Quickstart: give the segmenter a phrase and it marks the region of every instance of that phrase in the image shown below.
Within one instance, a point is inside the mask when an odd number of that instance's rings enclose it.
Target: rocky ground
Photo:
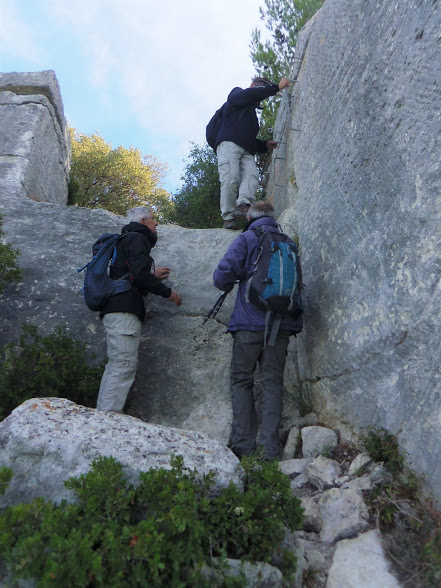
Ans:
[[[337,433],[330,429],[317,425],[318,419],[313,413],[302,418],[298,418],[289,431],[280,468],[290,478],[293,493],[300,498],[305,512],[303,528],[298,534],[303,575],[302,586],[313,588],[369,588],[389,588],[401,586],[392,572],[382,544],[381,534],[372,518],[365,500],[366,494],[382,481],[384,467],[382,463],[377,463],[367,454],[339,441]]]

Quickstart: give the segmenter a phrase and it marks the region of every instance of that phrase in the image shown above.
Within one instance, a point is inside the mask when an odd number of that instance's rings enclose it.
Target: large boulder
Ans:
[[[167,265],[172,270],[168,283],[181,294],[184,303],[179,308],[164,298],[150,295],[146,298],[148,319],[144,325],[141,339],[137,377],[129,399],[128,412],[147,421],[168,426],[189,428],[211,434],[227,442],[231,419],[231,405],[229,397],[229,369],[231,358],[232,337],[225,333],[235,294],[227,297],[215,320],[210,319],[203,325],[203,318],[221,293],[212,286],[212,274],[219,260],[237,233],[220,229],[194,230],[169,225],[158,227],[158,243],[152,252],[156,266]],[[24,273],[21,283],[7,285],[3,295],[0,323],[0,345],[17,340],[23,323],[35,324],[45,335],[57,325],[66,326],[73,337],[84,341],[99,361],[105,357],[105,333],[98,314],[91,311],[85,306],[81,289],[85,275],[76,271],[91,259],[91,245],[100,234],[107,232],[119,232],[125,222],[123,218],[106,211],[36,202],[12,196],[0,196],[0,212],[3,216],[3,228],[7,241],[20,250],[19,264]]]
[[[31,399],[16,409],[9,417],[0,423],[0,443],[1,465],[10,467],[14,474],[5,495],[0,497],[0,508],[30,501],[39,496],[58,502],[64,499],[72,499],[74,492],[64,487],[64,481],[71,477],[77,477],[89,471],[91,462],[101,456],[113,457],[122,464],[127,481],[135,484],[140,474],[152,468],[164,467],[169,470],[171,454],[183,456],[185,466],[202,474],[212,471],[216,474],[214,490],[226,487],[231,479],[240,486],[239,462],[235,455],[218,441],[196,432],[163,427],[145,423],[131,416],[104,412],[80,406],[64,399],[52,398]]]
[[[322,423],[362,433],[369,427],[385,428],[398,436],[402,450],[408,453],[410,463],[417,471],[427,473],[428,486],[441,498],[441,435],[439,366],[441,362],[440,333],[441,224],[440,115],[441,91],[439,37],[441,10],[438,2],[400,2],[368,0],[327,0],[301,35],[295,54],[304,60],[295,64],[297,81],[292,90],[291,105],[279,114],[285,118],[288,163],[284,183],[290,205],[280,217],[281,225],[299,233],[305,285],[305,328],[296,358],[298,388],[311,396]],[[295,179],[299,194],[292,189],[290,179]],[[273,183],[275,201],[279,197]]]
[[[28,73],[0,73],[0,195],[12,194],[38,201],[66,204],[68,191],[70,143],[58,81],[53,71]]]

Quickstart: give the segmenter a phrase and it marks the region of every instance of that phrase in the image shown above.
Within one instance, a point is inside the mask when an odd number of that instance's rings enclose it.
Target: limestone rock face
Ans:
[[[356,586],[360,588],[399,588],[400,584],[389,571],[389,565],[386,559],[381,542],[381,537],[378,531],[374,530],[360,535],[354,539],[345,539],[338,542],[332,565],[329,572],[326,588],[352,588]]]
[[[69,164],[70,144],[60,91],[57,79],[53,70],[33,73],[4,73],[0,75],[0,196],[12,194],[38,201],[65,204],[67,200],[67,185],[69,174]]]
[[[297,367],[298,388],[312,396],[314,407],[322,423],[343,430],[349,426],[362,433],[369,427],[383,427],[398,437],[402,450],[408,453],[411,466],[420,472],[426,472],[430,489],[440,497],[441,475],[440,363],[441,301],[441,178],[440,115],[441,92],[439,38],[441,7],[438,2],[377,2],[373,0],[328,0],[302,33],[295,53],[304,60],[293,68],[298,81],[292,88],[291,107],[284,110],[288,160],[285,185],[294,177],[299,193],[290,192],[290,205],[279,219],[286,231],[296,230],[299,234],[305,287],[305,327],[294,363],[290,358],[293,375]],[[273,183],[273,198],[279,197]]]
[[[237,468],[239,462],[235,455],[221,443],[199,433],[151,425],[126,415],[105,412],[79,406],[65,399],[46,398],[29,400],[16,409],[9,417],[0,423],[0,447],[3,465],[11,467],[15,473],[4,496],[0,497],[0,507],[30,501],[39,495],[56,502],[72,498],[72,492],[64,487],[64,481],[73,476],[77,477],[90,469],[90,463],[100,456],[112,456],[123,465],[128,482],[135,483],[140,472],[156,467],[170,468],[170,455],[182,455],[186,466],[201,473],[215,472],[217,488],[224,488],[231,479],[240,486],[240,480]]]
[[[235,296],[234,292],[228,296],[215,320],[210,319],[203,325],[203,319],[221,293],[212,286],[212,272],[237,233],[220,229],[206,230],[191,230],[173,226],[158,226],[158,245],[151,251],[157,266],[169,266],[172,274],[167,284],[178,290],[184,302],[179,309],[169,301],[151,294],[145,299],[149,318],[143,326],[136,380],[127,406],[129,414],[157,424],[194,430],[207,433],[227,443],[231,419],[231,406],[229,390],[229,371],[231,358],[232,336],[225,333]],[[43,334],[51,333],[56,325],[66,326],[73,337],[85,342],[98,359],[105,358],[105,333],[98,314],[85,307],[81,290],[85,274],[76,272],[91,259],[91,246],[99,235],[106,232],[119,232],[125,223],[124,219],[106,211],[36,202],[18,197],[0,195],[0,207],[6,240],[21,251],[19,264],[23,271],[23,281],[17,284],[7,284],[3,294],[0,318],[0,346],[18,339],[23,322],[36,325]]]

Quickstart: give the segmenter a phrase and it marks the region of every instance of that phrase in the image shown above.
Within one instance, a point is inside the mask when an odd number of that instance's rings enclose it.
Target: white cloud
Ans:
[[[163,133],[185,133],[196,138],[201,136],[201,131],[196,132],[214,108],[219,106],[233,85],[247,85],[253,72],[248,49],[253,25],[258,24],[258,0],[227,0],[207,2],[202,0],[171,0],[164,2],[137,0],[96,0],[92,3],[81,0],[68,4],[53,0],[49,0],[50,10],[55,13],[62,27],[73,26],[83,49],[90,58],[90,83],[106,92],[114,82],[127,98],[127,106],[133,110],[142,126],[151,131],[159,130]]]
[[[35,54],[57,50],[56,42],[64,42],[64,51],[69,51],[69,70],[56,72],[73,85],[72,79],[88,80],[90,86],[81,88],[81,99],[90,116],[94,108],[98,113],[104,105],[115,104],[113,111],[123,119],[136,120],[138,138],[142,128],[154,148],[157,141],[161,155],[152,149],[147,150],[171,164],[171,168],[182,168],[182,147],[190,141],[203,142],[206,124],[214,111],[224,102],[231,88],[237,85],[247,86],[253,73],[249,47],[252,28],[264,28],[258,16],[261,0],[141,0],[40,0],[45,37],[39,38]],[[28,32],[29,46],[26,52],[36,43],[29,25],[24,25],[26,0],[15,0],[22,8],[22,21],[14,14],[12,0],[0,0],[0,6],[7,4],[10,23],[14,31]],[[119,144],[132,144],[129,127]],[[93,94],[98,97],[95,104],[88,97]],[[57,67],[63,67],[63,60],[57,60]],[[42,23],[34,22],[33,28],[41,27]]]

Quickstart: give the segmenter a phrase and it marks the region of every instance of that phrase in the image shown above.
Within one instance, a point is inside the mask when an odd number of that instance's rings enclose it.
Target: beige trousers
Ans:
[[[233,219],[233,210],[235,206],[245,203],[250,204],[255,201],[257,191],[259,183],[258,172],[254,156],[244,149],[232,142],[228,141],[223,141],[218,146],[216,151],[218,160],[218,168],[221,187],[220,208],[224,220],[229,220]]]
[[[108,362],[102,378],[97,403],[97,409],[105,411],[122,412],[128,394],[136,375],[141,329],[141,320],[135,315],[128,313],[111,313],[105,315],[102,320],[106,333]]]

